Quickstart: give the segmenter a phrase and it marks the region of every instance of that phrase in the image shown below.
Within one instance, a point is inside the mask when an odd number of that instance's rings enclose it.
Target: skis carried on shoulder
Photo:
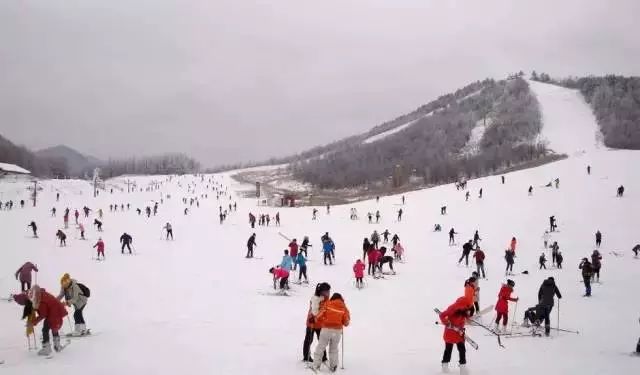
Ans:
[[[446,328],[452,329],[453,330],[460,334],[469,345],[476,350],[480,349],[479,348],[479,345],[465,333],[464,329],[461,329],[457,327],[453,326],[447,326]],[[440,316],[441,312],[438,308],[434,308],[434,312]],[[437,324],[441,324],[442,323],[438,321],[434,322]]]

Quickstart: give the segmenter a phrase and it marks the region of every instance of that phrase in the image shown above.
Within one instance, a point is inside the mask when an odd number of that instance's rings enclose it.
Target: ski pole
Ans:
[[[342,335],[341,352],[341,369],[344,370],[344,329],[342,329]]]
[[[515,327],[516,325],[517,310],[518,306],[518,302],[517,300],[515,304],[514,313],[512,319],[512,327]]]
[[[560,324],[559,326],[560,320],[560,299],[558,299],[558,303],[557,316],[557,329],[560,330]]]
[[[73,326],[71,322],[70,317],[71,316],[67,315],[67,319],[70,329],[70,333],[74,331],[73,328]]]

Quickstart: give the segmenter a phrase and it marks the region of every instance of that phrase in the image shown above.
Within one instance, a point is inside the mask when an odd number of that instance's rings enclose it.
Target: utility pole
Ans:
[[[33,190],[33,207],[36,207],[37,197],[37,180],[34,180],[33,183],[34,183]]]

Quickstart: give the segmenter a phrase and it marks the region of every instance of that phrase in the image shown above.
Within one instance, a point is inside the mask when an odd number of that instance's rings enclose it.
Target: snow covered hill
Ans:
[[[457,265],[461,244],[479,230],[487,257],[488,280],[481,280],[481,308],[493,304],[504,278],[504,250],[514,235],[518,241],[514,295],[521,299],[510,307],[510,321],[522,322],[522,311],[536,304],[538,288],[545,278],[554,276],[563,296],[552,312],[552,326],[579,331],[580,335],[554,331],[550,338],[503,338],[504,350],[480,327],[468,327],[467,334],[481,345],[477,352],[468,347],[468,364],[472,375],[632,374],[638,369],[640,359],[629,356],[640,334],[640,301],[635,295],[640,260],[629,251],[639,241],[640,206],[638,152],[597,150],[590,137],[575,134],[580,127],[594,127],[578,100],[564,91],[533,83],[544,112],[544,134],[556,152],[584,151],[584,157],[573,157],[533,169],[507,173],[505,185],[495,176],[469,181],[470,201],[452,185],[407,193],[404,207],[399,195],[332,208],[329,215],[321,207],[318,221],[311,221],[311,208],[273,208],[256,206],[256,200],[236,198],[233,190],[248,188],[230,179],[228,174],[201,177],[132,177],[139,189],[129,194],[123,179],[107,182],[119,187],[93,198],[91,186],[85,181],[43,181],[38,206],[0,211],[3,245],[0,255],[0,292],[4,298],[20,289],[13,272],[27,260],[39,265],[38,284],[55,294],[59,291],[61,275],[66,272],[92,289],[85,317],[95,336],[73,340],[68,348],[48,361],[27,350],[21,307],[13,303],[0,304],[0,368],[3,374],[176,374],[306,374],[301,353],[309,298],[316,282],[327,281],[343,295],[352,315],[352,324],[345,329],[344,352],[345,374],[439,374],[443,347],[442,327],[435,325],[434,307],[445,308],[463,294],[463,283],[473,269]],[[406,263],[395,264],[397,275],[378,280],[367,277],[364,290],[354,288],[352,265],[362,254],[361,243],[373,230],[397,232],[406,250]],[[268,269],[279,263],[287,243],[277,232],[300,239],[307,234],[311,240],[308,268],[311,286],[293,285],[292,297],[269,296],[272,284]],[[602,284],[594,284],[592,298],[585,298],[577,263],[593,251],[595,230],[603,232]],[[543,251],[541,237],[552,214],[558,219],[559,231],[553,235],[565,257],[564,269],[538,270],[538,258]],[[77,230],[67,229],[68,247],[59,247],[53,233],[62,226],[62,210],[86,205],[94,210],[84,222],[89,240],[79,240]],[[336,266],[322,265],[319,237],[328,231],[336,243]],[[247,213],[281,214],[282,227],[248,227]],[[1,181],[2,201],[27,199],[29,191]],[[135,256],[120,255],[118,239],[124,231],[134,236]],[[210,178],[228,187],[232,197],[217,201],[206,181]],[[237,202],[238,208],[222,226],[218,221],[219,206]],[[106,242],[106,262],[95,262],[93,245],[99,236]],[[256,259],[244,259],[248,236],[257,233]],[[147,218],[134,212],[162,199],[158,215]],[[104,209],[104,232],[98,234],[91,224],[99,208]],[[199,208],[194,204],[186,216],[182,199],[205,195]],[[164,241],[161,227],[171,221],[176,240]],[[381,223],[368,225],[364,214],[381,210]],[[458,246],[448,246],[446,232],[453,227],[458,233]],[[31,238],[27,224],[34,219],[39,227],[40,239]],[[109,204],[131,204],[130,211],[109,212]],[[559,189],[542,187],[555,178],[561,179]],[[357,208],[361,220],[349,220],[350,207]],[[164,181],[158,190],[146,191],[155,179]],[[626,186],[625,198],[615,198],[618,185]],[[488,325],[495,315],[489,312],[482,318]],[[442,224],[443,232],[432,232],[435,223]],[[402,222],[395,220],[401,206],[404,211]],[[448,206],[448,215],[439,215],[442,205]],[[51,217],[50,208],[56,206],[59,216]],[[535,188],[532,197],[526,193],[530,184]],[[588,162],[593,173],[585,173]],[[483,199],[476,197],[482,187]],[[60,203],[54,197],[60,191]]]

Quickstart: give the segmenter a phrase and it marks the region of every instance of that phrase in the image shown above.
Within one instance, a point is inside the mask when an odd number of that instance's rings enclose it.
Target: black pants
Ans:
[[[122,245],[122,247],[121,252],[124,253],[125,246],[128,250],[130,255],[132,253],[130,245],[128,242],[124,242]]]
[[[83,315],[83,311],[86,306],[86,305],[81,308],[76,308],[74,312],[74,323],[77,324],[85,324],[85,321]]]
[[[329,264],[333,265],[332,264],[331,252],[324,252],[324,262],[325,266],[327,264],[327,260],[329,260]]]
[[[597,239],[596,242],[596,247],[600,247],[601,243],[601,239]]]
[[[313,341],[314,332],[318,340],[320,333],[320,329],[316,329],[307,327],[306,330],[303,346],[303,360],[307,361],[311,361],[310,351],[310,347]],[[326,350],[323,355],[323,361],[327,360]]]
[[[309,257],[308,256],[307,249],[306,247],[303,248],[302,246],[300,249],[300,253],[303,253],[305,258]]]
[[[539,269],[545,268],[544,269],[546,270],[547,269],[545,263],[540,263]]]
[[[479,302],[477,301],[474,302],[475,312],[479,312],[480,308],[479,307]]]
[[[356,285],[363,285],[363,278],[361,277],[356,277]]]
[[[21,289],[23,293],[31,288],[31,282],[29,281],[21,281]]]
[[[375,264],[370,262],[369,264],[368,262],[368,275],[370,275],[375,274],[375,270],[376,268]]]
[[[309,281],[308,280],[307,275],[307,268],[306,264],[300,266],[299,275],[299,281],[301,280],[304,275],[305,280]]]
[[[478,275],[482,274],[482,278],[486,278],[485,268],[484,267],[484,263],[476,263],[477,269],[477,271]]]
[[[561,262],[557,262],[557,267],[558,269],[562,269],[562,263]]]
[[[513,263],[507,263],[506,270],[506,272],[512,272],[513,270]]]
[[[42,343],[45,344],[49,343],[50,339],[49,331],[51,330],[50,325],[48,319],[45,319],[43,323],[42,332]],[[52,331],[52,333],[54,337],[58,337],[59,335],[58,331]]]
[[[550,317],[553,306],[542,306],[541,310],[542,314],[540,318],[541,321],[544,320],[545,328],[545,332],[547,335],[550,331]]]
[[[462,260],[465,259],[465,263],[467,267],[468,265],[469,257],[469,253],[463,252],[460,258],[458,263],[461,263]]]
[[[599,281],[600,273],[600,271],[601,267],[594,267],[594,278],[598,281]]]
[[[456,344],[459,355],[459,362],[462,366],[462,364],[466,364],[466,349],[464,341]],[[452,352],[454,344],[446,343],[442,361],[442,363],[449,363],[451,359]]]
[[[587,276],[583,276],[583,280],[585,287],[585,295],[587,296],[591,296],[591,277]]]
[[[169,238],[170,236],[173,241],[173,234],[172,229],[168,229],[167,232],[166,239],[168,240]]]
[[[284,277],[280,279],[280,289],[285,289],[287,285],[288,281],[288,277]]]
[[[249,258],[253,257],[253,248],[252,246],[248,246],[248,249],[246,257]]]

